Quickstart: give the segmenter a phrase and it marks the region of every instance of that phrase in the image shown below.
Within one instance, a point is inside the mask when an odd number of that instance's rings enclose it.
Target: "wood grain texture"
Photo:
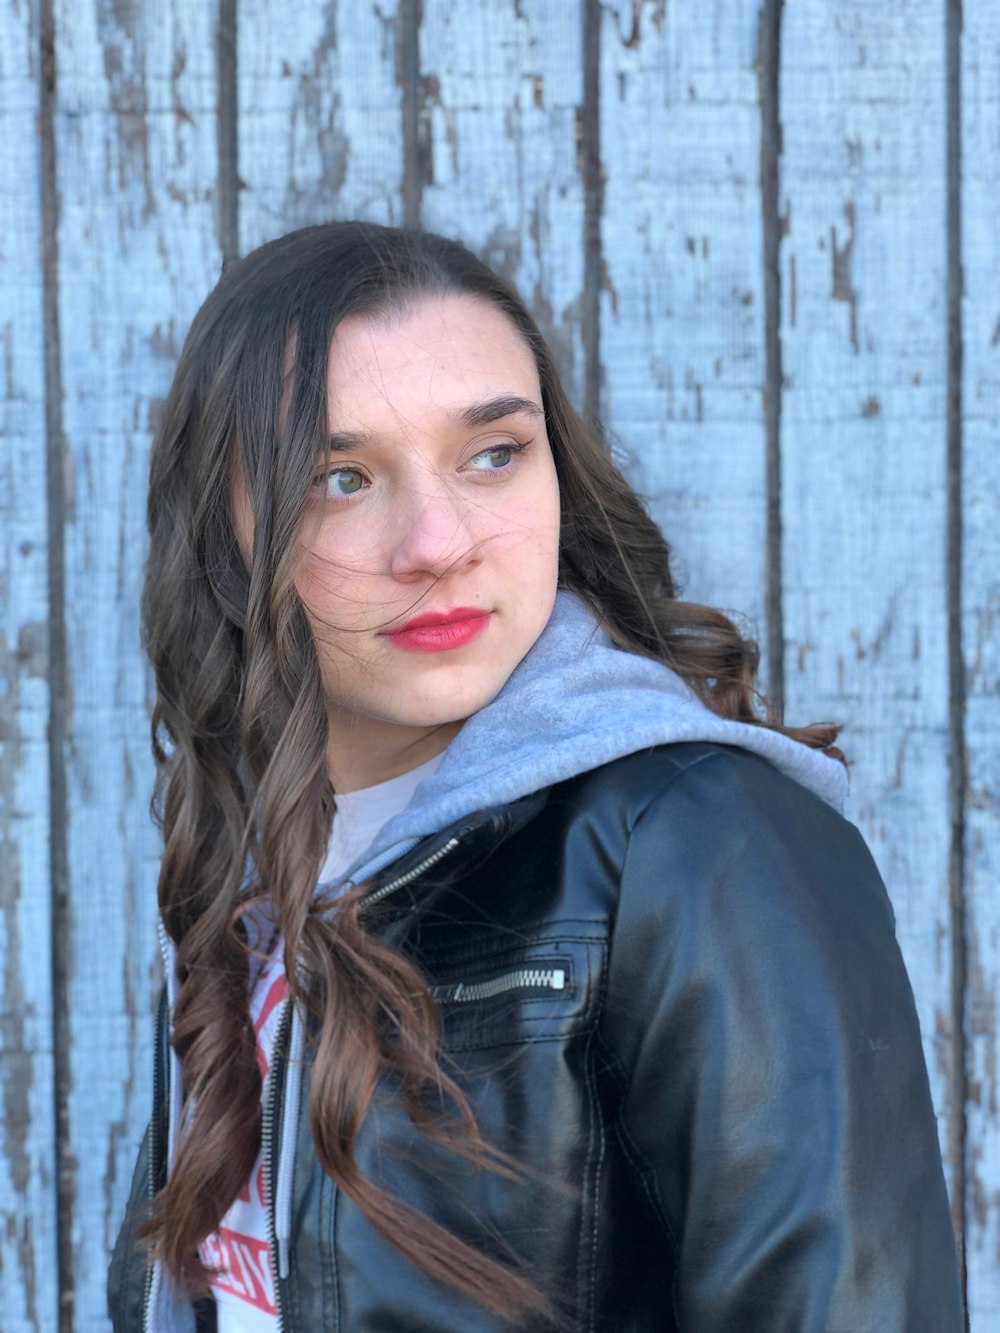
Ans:
[[[147,814],[152,775],[148,736],[149,685],[139,645],[138,612],[146,542],[145,509],[150,431],[191,315],[217,277],[220,265],[213,204],[216,181],[216,90],[212,7],[182,3],[82,6],[61,0],[56,9],[58,82],[57,157],[61,205],[59,283],[65,393],[65,430],[71,466],[70,499],[66,515],[66,615],[72,696],[67,728],[68,825],[73,968],[68,976],[72,1083],[69,1092],[72,1150],[77,1166],[75,1209],[68,1219],[75,1245],[73,1328],[83,1333],[107,1327],[104,1287],[109,1250],[120,1223],[137,1145],[150,1111],[152,1006],[158,981],[154,925],[159,842]]]
[[[999,297],[1000,27],[994,0],[962,0],[963,525],[961,618],[968,787],[963,810],[967,1052],[955,1023],[949,902],[949,738],[947,476],[946,0],[795,0],[780,7],[779,273],[767,273],[762,192],[762,0],[526,0],[332,0],[291,10],[271,0],[55,1],[55,151],[58,260],[46,290],[57,292],[64,399],[49,409],[66,429],[65,486],[46,492],[45,301],[39,99],[42,0],[0,0],[0,1146],[0,1329],[12,1333],[59,1328],[54,1025],[65,1005],[70,1191],[61,1221],[73,1265],[61,1294],[65,1328],[106,1331],[103,1282],[149,1100],[158,839],[148,820],[150,688],[137,636],[150,430],[190,319],[228,255],[330,216],[415,221],[467,240],[518,286],[553,345],[576,402],[599,396],[618,454],[672,543],[691,598],[748,613],[765,640],[767,596],[766,290],[780,298],[782,592],[788,720],[840,717],[853,766],[849,813],[869,840],[888,884],[921,1019],[942,1141],[953,1165],[967,1127],[965,1216],[972,1333],[1000,1324],[1000,904],[1000,301]],[[61,800],[50,803],[50,738],[67,735],[70,969],[52,984],[53,833],[61,826]],[[51,625],[48,536],[62,526],[70,691],[65,702],[49,688]],[[967,1068],[966,1126],[953,1095]],[[46,506],[64,488],[65,512]]]
[[[601,333],[605,416],[626,459],[628,471],[672,545],[687,597],[749,615],[760,638],[765,640],[766,480],[763,392],[765,371],[763,241],[759,181],[761,149],[757,67],[760,5],[715,2],[683,6],[619,0],[603,7],[600,98],[601,139],[605,181],[602,218],[603,286]]]
[[[859,0],[801,0],[784,8],[780,76],[783,141],[781,192],[788,229],[782,246],[784,392],[782,424],[787,713],[844,720],[843,747],[853,761],[848,816],[860,826],[883,873],[897,916],[897,933],[915,990],[943,1149],[948,1150],[952,1061],[961,1060],[960,1034],[953,1029],[950,993],[946,523],[946,399],[947,395],[945,33],[943,7],[910,0],[876,7]]]
[[[299,8],[291,23],[287,7],[276,0],[248,0],[239,7],[237,76],[239,115],[240,236],[242,253],[286,231],[334,218],[359,217],[392,225],[403,222],[403,71],[396,0],[355,4],[348,0]]]
[[[50,943],[48,618],[44,317],[41,236],[41,159],[38,126],[41,75],[38,7],[5,0],[0,15],[0,286],[0,594],[0,1323],[6,1333],[57,1327],[57,1283],[54,1088]]]
[[[1000,224],[997,213],[997,191],[1000,178],[1000,31],[995,6],[987,0],[965,0],[963,7],[962,70],[963,105],[962,258],[964,271],[963,488],[962,628],[966,686],[967,786],[965,820],[965,899],[969,956],[967,1010],[969,1053],[967,1254],[969,1305],[973,1330],[1000,1327],[1000,1073],[998,1059],[1000,987],[1000,690],[1000,294],[996,285],[1000,264]]]
[[[577,135],[583,107],[582,30],[577,6],[556,6],[543,0],[507,0],[477,9],[474,24],[461,0],[439,0],[425,7],[419,35],[418,141],[420,152],[421,220],[426,227],[462,239],[516,286],[551,345],[571,396],[579,406],[583,397],[584,358],[580,322],[580,304],[584,282],[584,194]]]

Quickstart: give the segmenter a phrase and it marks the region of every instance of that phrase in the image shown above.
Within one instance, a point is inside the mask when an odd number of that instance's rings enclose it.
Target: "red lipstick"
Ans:
[[[416,616],[395,629],[384,633],[394,645],[404,650],[418,652],[442,652],[462,647],[476,639],[487,627],[490,613],[476,608],[459,607],[440,612],[431,612]]]

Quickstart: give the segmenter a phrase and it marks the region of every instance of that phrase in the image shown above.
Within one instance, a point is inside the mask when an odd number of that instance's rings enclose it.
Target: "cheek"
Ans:
[[[341,561],[319,549],[305,552],[295,579],[297,592],[315,628],[340,623],[350,623],[353,618],[352,612],[356,597],[357,578],[348,577]]]
[[[558,486],[553,472],[550,484],[533,497],[529,504],[520,510],[520,520],[526,531],[530,533],[530,545],[533,557],[538,564],[537,574],[544,579],[550,572],[554,578],[558,560],[561,514]]]
[[[314,533],[304,540],[300,547],[300,562],[296,585],[304,601],[319,600],[326,602],[338,600],[353,601],[358,591],[358,583],[377,569],[378,553],[368,533],[345,533],[341,524],[335,534],[330,527],[320,524]]]
[[[295,577],[295,586],[300,598],[308,611],[312,608],[320,591],[326,583],[320,561],[315,555],[309,554],[303,558]]]

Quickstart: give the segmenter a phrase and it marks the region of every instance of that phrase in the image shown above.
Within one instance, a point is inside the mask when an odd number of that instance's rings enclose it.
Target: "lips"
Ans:
[[[415,617],[385,635],[395,646],[407,651],[426,652],[442,652],[460,648],[471,642],[484,632],[489,622],[490,613],[476,608],[459,607],[440,612],[429,612]]]

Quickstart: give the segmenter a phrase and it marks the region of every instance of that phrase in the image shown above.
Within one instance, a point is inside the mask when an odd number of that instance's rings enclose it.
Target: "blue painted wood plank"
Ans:
[[[602,6],[601,85],[601,147],[605,178],[602,220],[603,272],[601,318],[604,413],[637,485],[672,546],[687,598],[750,616],[758,636],[765,639],[766,447],[763,400],[765,370],[763,241],[760,185],[761,122],[757,69],[760,5],[635,3],[618,0]]]
[[[789,718],[846,715],[845,745],[855,760],[851,806],[887,877],[920,1010],[944,1142],[949,1071],[961,1048],[949,1022],[945,466],[944,3],[799,0],[783,8],[782,312],[786,663]],[[137,616],[149,428],[191,314],[218,274],[214,11],[179,0],[154,6],[84,7],[57,0],[59,272],[70,507],[66,516],[71,703],[68,763],[73,930],[71,1111],[76,1162],[74,1327],[104,1330],[104,1270],[147,1108],[157,839],[147,820],[149,687],[138,645]],[[675,547],[692,597],[750,612],[763,634],[765,528],[763,290],[757,66],[760,4],[610,0],[601,6],[602,276],[603,409],[635,479]],[[583,100],[580,8],[543,0],[468,8],[446,0],[423,6],[419,69],[405,69],[395,1],[304,7],[293,21],[271,0],[239,5],[240,248],[328,215],[403,219],[405,80],[419,77],[409,188],[417,187],[426,224],[466,237],[518,283],[557,350],[577,401],[583,398],[584,189],[578,149]],[[0,574],[0,1099],[0,1322],[5,1330],[56,1326],[49,914],[44,435],[37,153],[37,8],[7,1],[0,55],[0,164],[0,277],[13,296],[0,317],[0,520],[5,562]],[[968,676],[969,799],[966,820],[970,1060],[968,1248],[973,1328],[990,1328],[1000,1314],[1000,1136],[996,1018],[1000,926],[996,898],[1000,756],[997,415],[1000,307],[993,299],[1000,247],[994,195],[1000,162],[1000,46],[990,0],[964,5],[965,523],[963,639]]]
[[[425,6],[420,33],[420,65],[423,225],[461,238],[514,283],[552,345],[572,398],[582,402],[584,359],[580,320],[583,267],[584,194],[577,148],[583,93],[581,26],[577,5],[557,6],[542,0],[521,0],[480,7],[471,23],[467,6],[452,0]]]
[[[943,5],[906,0],[880,7],[857,0],[804,0],[784,8],[781,48],[782,196],[788,229],[782,245],[784,392],[782,405],[784,585],[789,711],[845,721],[842,743],[853,764],[848,814],[863,830],[883,873],[897,916],[897,932],[916,995],[943,1149],[948,1148],[952,1062],[961,1055],[952,1020],[949,898],[946,436],[947,346],[946,290],[945,57]]]
[[[0,272],[3,301],[0,311],[0,608],[0,1327],[11,1333],[58,1326],[56,1230],[55,1105],[52,1033],[49,825],[48,680],[49,625],[43,281],[41,247],[41,157],[37,124],[40,80],[37,6],[5,2],[0,8]]]
[[[151,1108],[151,1009],[158,983],[154,925],[159,842],[147,815],[153,774],[148,741],[149,682],[139,644],[138,609],[146,545],[145,508],[150,431],[191,316],[221,269],[215,225],[217,91],[213,8],[179,1],[149,6],[84,6],[61,0],[56,5],[58,86],[56,158],[61,205],[59,287],[66,441],[70,460],[65,569],[71,706],[68,722],[69,857],[74,969],[68,980],[71,1021],[71,1146],[76,1165],[74,1214],[63,1221],[73,1229],[75,1266],[74,1329],[84,1333],[107,1327],[104,1290],[108,1251],[119,1226],[138,1142]]]
[[[967,787],[965,821],[965,901],[967,917],[968,979],[966,1024],[969,1044],[967,1255],[971,1328],[984,1331],[1000,1326],[1000,1072],[998,1068],[1000,981],[1000,686],[1000,290],[1000,222],[996,203],[1000,172],[1000,27],[992,0],[965,0],[962,10],[962,178],[964,302],[963,307],[963,490],[962,629],[966,684]]]
[[[358,217],[394,225],[402,222],[403,130],[397,0],[356,4],[341,0],[321,6],[301,6],[290,23],[287,7],[274,0],[247,0],[239,6],[238,61],[240,212],[241,253],[291,229],[334,218]]]

